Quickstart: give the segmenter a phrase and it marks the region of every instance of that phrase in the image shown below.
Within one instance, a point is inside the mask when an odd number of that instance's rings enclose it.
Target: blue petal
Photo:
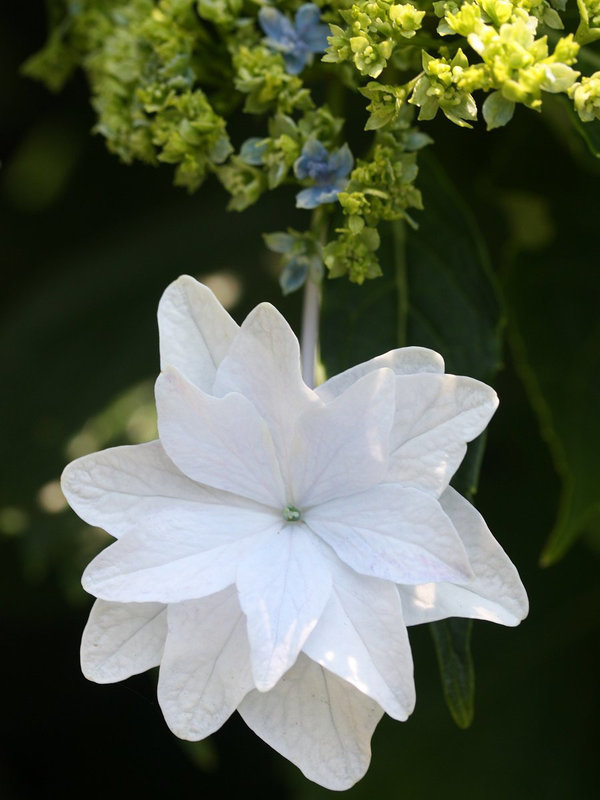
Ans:
[[[265,234],[263,236],[265,243],[269,250],[278,253],[286,253],[290,251],[294,245],[296,241],[295,237],[290,234],[282,232],[273,232],[275,233]]]
[[[336,178],[346,178],[352,170],[354,162],[352,154],[347,144],[345,144],[333,154],[332,154],[329,160],[329,165],[332,171],[332,175]]]
[[[324,163],[328,161],[329,157],[329,152],[318,139],[311,138],[306,141],[303,148],[301,157],[305,157],[313,161],[318,161]]]
[[[315,166],[328,164],[329,154],[325,147],[317,140],[311,139],[306,142],[303,148],[301,156],[297,159],[294,165],[294,171],[296,176],[301,180],[308,178],[312,178]]]
[[[316,186],[305,189],[299,192],[296,197],[296,207],[304,209],[313,209],[322,204],[335,201],[338,195],[339,189],[331,185],[326,186]]]
[[[274,43],[285,44],[289,43],[289,40],[296,40],[297,38],[295,30],[290,20],[283,14],[277,10],[271,7],[264,7],[259,10],[258,19],[260,24],[266,35],[272,39]]]
[[[319,23],[321,16],[320,9],[313,3],[306,3],[299,8],[295,17],[295,26],[298,33],[304,39],[304,34]]]
[[[298,289],[305,283],[308,273],[308,263],[305,257],[304,259],[293,259],[288,262],[280,275],[279,282],[285,296],[286,295]]]
[[[240,156],[244,162],[250,165],[258,166],[263,164],[264,156],[267,146],[267,142],[264,138],[252,137],[244,141],[240,149]]]
[[[321,24],[316,26],[305,33],[301,34],[301,38],[307,49],[312,53],[322,53],[326,51],[329,45],[328,39],[332,34],[328,25]]]
[[[328,46],[327,38],[331,33],[328,25],[320,24],[321,13],[318,7],[312,3],[307,3],[299,8],[295,18],[295,23],[297,34],[310,52],[317,53],[324,52]]]
[[[288,74],[295,75],[299,74],[303,69],[309,57],[309,55],[306,49],[302,47],[296,46],[292,51],[282,53]]]

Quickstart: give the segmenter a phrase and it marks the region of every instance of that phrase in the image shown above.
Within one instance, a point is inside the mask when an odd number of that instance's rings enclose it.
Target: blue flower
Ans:
[[[264,162],[264,158],[268,145],[268,139],[256,137],[251,137],[243,142],[240,151],[240,155],[243,161],[249,165],[258,166],[262,165]]]
[[[311,139],[307,141],[303,148],[301,156],[297,159],[294,165],[295,176],[301,180],[310,179],[314,181],[314,185],[297,193],[296,204],[297,208],[313,209],[322,204],[335,201],[339,192],[345,188],[348,182],[347,177],[353,167],[353,157],[347,144],[331,154],[318,140]]]
[[[281,12],[269,6],[261,8],[258,15],[259,22],[267,37],[266,42],[269,47],[282,53],[288,73],[295,75],[300,73],[304,67],[312,58],[312,53],[323,53],[328,47],[327,37],[330,35],[329,26],[320,23],[320,9],[312,3],[308,3],[301,6],[297,11],[294,24]]]

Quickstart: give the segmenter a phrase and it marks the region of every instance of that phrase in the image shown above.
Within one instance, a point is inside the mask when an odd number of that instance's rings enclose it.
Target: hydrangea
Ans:
[[[291,74],[296,75],[300,73],[315,53],[323,53],[328,46],[327,39],[329,32],[329,26],[320,23],[320,10],[314,3],[306,3],[297,10],[294,24],[281,12],[271,6],[263,6],[260,10],[258,16],[259,22],[267,37],[266,42],[269,47],[282,53],[287,71]]]
[[[415,701],[411,653],[406,626],[459,615],[515,626],[527,612],[527,601],[518,574],[476,510],[448,485],[470,441],[483,430],[498,404],[494,391],[476,380],[444,374],[441,356],[422,348],[397,349],[346,371],[313,390],[301,380],[298,342],[286,322],[270,304],[260,304],[239,328],[207,288],[184,276],[168,287],[159,307],[162,372],[156,384],[159,439],[142,445],[116,447],[78,459],[66,468],[61,485],[72,507],[89,524],[101,527],[118,539],[95,558],[83,574],[83,586],[97,598],[83,636],[81,656],[84,675],[100,683],[118,681],[159,664],[158,699],[170,729],[183,739],[198,740],[216,731],[237,708],[249,727],[314,780],[331,789],[346,789],[365,773],[370,759],[370,737],[384,711],[400,721],[408,718]]]
[[[340,191],[344,190],[348,182],[347,178],[353,167],[353,156],[346,144],[331,154],[317,139],[309,139],[304,146],[301,154],[294,164],[294,171],[297,178],[301,180],[312,180],[314,185],[299,192],[296,197],[296,204],[298,208],[313,209],[323,204],[335,201]]]

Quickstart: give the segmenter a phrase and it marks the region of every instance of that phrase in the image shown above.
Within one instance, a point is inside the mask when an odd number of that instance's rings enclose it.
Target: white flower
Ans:
[[[160,440],[142,445],[112,448],[74,461],[63,473],[63,489],[72,507],[86,522],[103,528],[118,539],[91,562],[83,576],[83,587],[97,598],[82,640],[82,668],[87,677],[98,682],[117,681],[160,664],[158,698],[168,725],[177,736],[197,741],[218,729],[236,708],[256,734],[300,767],[307,777],[331,789],[345,789],[361,778],[369,765],[371,734],[384,711],[403,721],[415,706],[412,661],[406,626],[453,616],[472,617],[514,626],[527,614],[527,600],[517,572],[474,508],[447,484],[466,453],[466,443],[482,432],[498,404],[494,390],[473,379],[443,374],[442,358],[422,348],[398,349],[346,371],[312,391],[301,380],[298,342],[283,317],[269,304],[258,305],[239,329],[208,289],[187,276],[167,288],[159,308],[162,372],[155,386]]]

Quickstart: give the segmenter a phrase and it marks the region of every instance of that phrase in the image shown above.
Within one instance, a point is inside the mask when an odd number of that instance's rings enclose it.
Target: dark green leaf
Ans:
[[[475,677],[470,645],[472,621],[460,619],[447,619],[438,622],[430,623],[430,629],[434,643],[442,680],[443,690],[446,702],[454,720],[459,727],[465,729],[471,725],[474,715],[474,699]]]
[[[597,216],[594,207],[579,203],[570,208],[568,204],[561,206],[564,233],[543,250],[516,258],[506,278],[506,291],[510,312],[510,337],[518,367],[562,482],[557,521],[542,554],[542,563],[548,565],[561,558],[581,533],[600,533],[600,414],[600,371],[598,367],[600,348],[600,328],[597,299],[600,295],[600,274],[594,253],[596,246]]]

